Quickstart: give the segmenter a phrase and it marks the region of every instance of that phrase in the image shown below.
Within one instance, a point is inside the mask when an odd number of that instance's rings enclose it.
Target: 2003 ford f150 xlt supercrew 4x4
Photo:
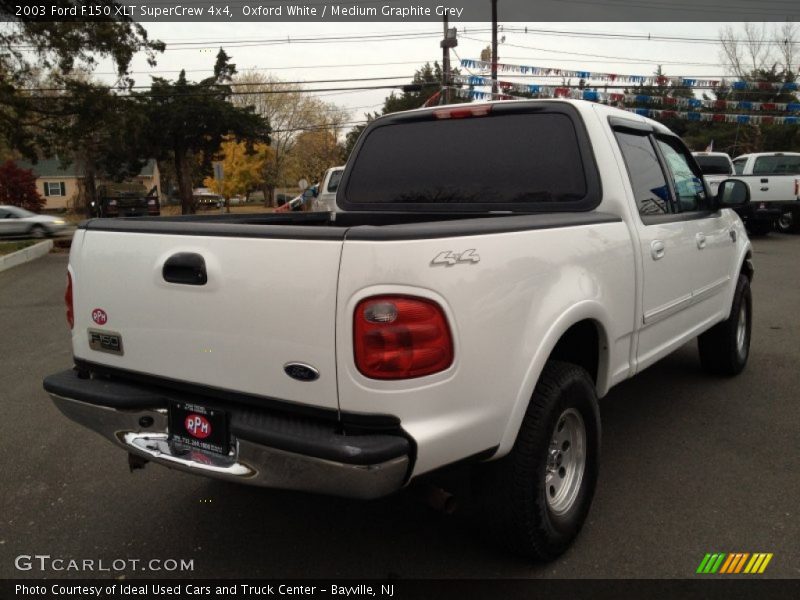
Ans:
[[[549,100],[444,106],[389,115],[373,121],[361,135],[336,194],[342,213],[231,215],[91,220],[78,227],[71,249],[66,297],[75,368],[48,376],[43,385],[64,415],[104,436],[129,453],[132,467],[147,461],[230,481],[368,499],[387,495],[442,467],[474,460],[481,506],[497,538],[527,556],[549,559],[561,553],[575,537],[589,510],[597,476],[601,437],[597,398],[698,335],[701,365],[715,374],[737,375],[748,359],[752,310],[750,244],[740,219],[728,207],[748,202],[748,186],[734,179],[721,183],[718,196],[709,195],[698,166],[681,141],[661,124],[627,112],[586,102]]]

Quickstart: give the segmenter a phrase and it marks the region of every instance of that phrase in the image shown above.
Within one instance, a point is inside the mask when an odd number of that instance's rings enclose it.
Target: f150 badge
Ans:
[[[480,262],[480,258],[475,249],[469,249],[459,253],[448,251],[441,252],[430,262],[431,266],[438,265],[453,266],[457,264],[475,264]]]
[[[98,330],[92,329],[88,330],[89,345],[92,350],[111,353],[119,355],[123,355],[123,350],[121,336],[119,333]]]

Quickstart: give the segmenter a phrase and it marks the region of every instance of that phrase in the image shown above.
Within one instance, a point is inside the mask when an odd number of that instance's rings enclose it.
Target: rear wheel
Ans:
[[[792,211],[790,210],[783,213],[776,223],[776,229],[782,233],[797,233],[800,229],[800,211]]]
[[[763,236],[768,234],[772,230],[773,226],[772,222],[766,221],[751,221],[747,223],[747,229],[751,235],[756,236]]]
[[[698,345],[701,363],[705,370],[714,374],[733,376],[739,374],[744,368],[748,361],[752,321],[752,299],[749,279],[740,273],[730,314],[728,319],[716,325],[698,337]]]
[[[483,499],[483,518],[491,536],[514,552],[533,559],[550,560],[565,552],[578,534],[588,513],[597,480],[600,439],[600,422],[594,383],[586,370],[571,364],[552,361],[545,366],[527,410],[515,444],[510,453],[502,459],[483,465],[479,480]]]

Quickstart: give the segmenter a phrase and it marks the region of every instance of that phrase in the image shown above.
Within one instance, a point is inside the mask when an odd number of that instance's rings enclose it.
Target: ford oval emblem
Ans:
[[[303,363],[295,362],[291,362],[284,365],[284,370],[287,375],[292,378],[301,381],[308,382],[317,380],[319,377],[319,371],[313,367]]]

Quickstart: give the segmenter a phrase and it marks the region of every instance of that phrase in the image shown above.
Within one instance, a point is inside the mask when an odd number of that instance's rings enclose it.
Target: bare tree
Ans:
[[[276,188],[294,182],[286,181],[296,173],[290,161],[300,135],[305,131],[330,130],[335,140],[339,137],[343,123],[348,120],[350,113],[335,104],[325,103],[304,91],[302,85],[287,83],[272,75],[250,70],[236,77],[234,85],[239,84],[238,91],[247,91],[247,94],[232,97],[235,104],[254,106],[257,113],[267,118],[272,128],[271,139],[272,152],[264,167],[263,178],[263,188],[265,204],[270,204]]]
[[[784,73],[791,73],[796,63],[798,51],[798,39],[799,31],[796,23],[787,21],[783,23],[780,27],[777,27],[773,35],[773,41],[780,56],[780,64]]]
[[[780,65],[785,73],[791,72],[797,52],[798,27],[795,23],[787,22],[776,28],[770,33],[766,23],[758,23],[746,22],[740,31],[729,25],[724,26],[719,32],[720,58],[730,72],[741,80],[750,79],[756,72],[770,69],[774,65]]]

